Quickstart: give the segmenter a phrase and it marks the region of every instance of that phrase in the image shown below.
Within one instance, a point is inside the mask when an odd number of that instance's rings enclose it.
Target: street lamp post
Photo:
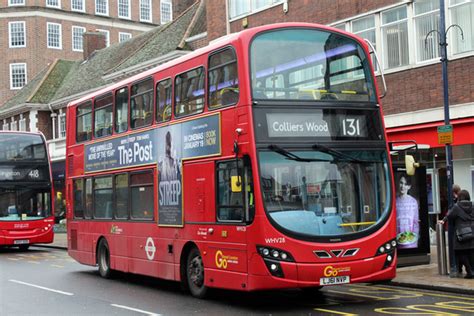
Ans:
[[[449,103],[448,78],[447,36],[447,33],[451,27],[458,27],[461,31],[461,35],[463,39],[463,32],[460,26],[456,24],[451,25],[447,30],[445,26],[445,0],[440,0],[440,16],[439,31],[437,32],[439,35],[439,44],[441,48],[440,51],[442,67],[443,92],[444,108],[444,123],[446,127],[450,124]],[[448,203],[448,211],[453,207],[453,197],[452,193],[453,181],[452,152],[451,144],[449,142],[445,144],[446,156],[447,191]],[[457,274],[457,268],[453,246],[454,238],[454,223],[448,220],[448,248],[450,267],[449,275],[452,277]]]

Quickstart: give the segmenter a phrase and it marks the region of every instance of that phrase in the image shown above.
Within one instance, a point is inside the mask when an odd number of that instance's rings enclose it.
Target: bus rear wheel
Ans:
[[[98,246],[97,255],[97,260],[99,269],[99,273],[101,277],[106,278],[110,278],[112,275],[112,270],[110,267],[110,253],[108,244],[106,240],[105,239],[101,239]]]
[[[206,296],[208,289],[204,284],[205,283],[204,272],[204,267],[201,255],[198,249],[194,248],[189,252],[187,259],[186,270],[186,276],[188,288],[191,293],[194,297],[200,298],[204,298]]]

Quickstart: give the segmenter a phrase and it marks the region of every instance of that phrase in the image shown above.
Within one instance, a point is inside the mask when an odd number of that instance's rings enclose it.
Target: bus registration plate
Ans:
[[[29,240],[25,239],[26,240],[14,240],[14,244],[17,245],[25,244],[29,244]]]
[[[348,276],[335,276],[337,277],[332,277],[320,278],[320,285],[324,285],[325,286],[329,285],[344,284],[350,283],[350,277]]]

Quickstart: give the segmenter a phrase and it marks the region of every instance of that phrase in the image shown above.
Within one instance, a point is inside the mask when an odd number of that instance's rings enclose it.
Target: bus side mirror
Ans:
[[[411,176],[415,175],[416,167],[417,169],[420,165],[421,164],[417,163],[412,155],[405,155],[405,162],[406,174],[410,176]]]
[[[241,192],[242,190],[242,185],[240,176],[232,176],[231,179],[231,189],[233,193]]]

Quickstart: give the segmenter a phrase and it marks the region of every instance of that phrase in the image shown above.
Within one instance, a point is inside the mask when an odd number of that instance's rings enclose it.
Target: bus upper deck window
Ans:
[[[131,89],[131,94],[130,101],[131,105],[130,122],[132,128],[136,128],[149,125],[153,122],[153,81],[151,78],[133,85]]]
[[[89,140],[92,138],[92,101],[87,101],[77,106],[76,125],[76,141],[81,142]]]
[[[156,95],[156,118],[157,122],[162,122],[167,121],[171,118],[172,94],[172,83],[171,79],[167,79],[162,81],[157,84]]]
[[[175,116],[183,116],[202,112],[204,105],[204,85],[205,83],[204,68],[200,67],[177,76],[175,80]]]
[[[212,108],[236,104],[239,98],[239,86],[237,70],[237,63],[234,50],[229,48],[214,54],[209,57],[209,72],[208,77],[209,86],[208,90],[209,100],[209,107]]]
[[[98,97],[95,101],[94,112],[94,137],[97,138],[107,136],[112,134],[113,107],[113,98],[111,93],[107,95]]]
[[[128,96],[129,98],[128,88],[124,87],[116,92],[115,101],[115,133],[122,133],[128,129]]]

